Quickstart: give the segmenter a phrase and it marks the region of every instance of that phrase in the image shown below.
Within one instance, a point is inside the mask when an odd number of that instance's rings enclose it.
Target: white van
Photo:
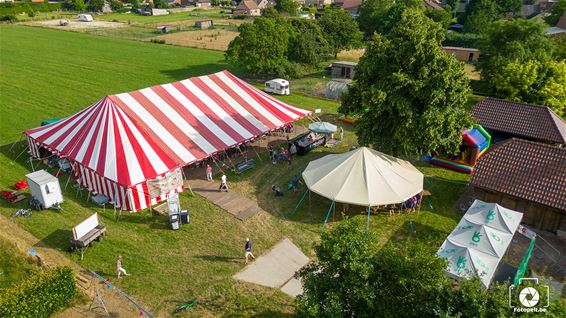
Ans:
[[[78,17],[78,21],[83,22],[92,22],[93,20],[93,19],[92,15],[88,14],[79,14]]]
[[[283,79],[275,79],[265,82],[264,92],[265,91],[271,93],[282,95],[290,95],[289,83],[287,80]]]

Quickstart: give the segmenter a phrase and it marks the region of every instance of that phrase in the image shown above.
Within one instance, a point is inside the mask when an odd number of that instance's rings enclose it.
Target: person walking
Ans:
[[[207,164],[206,171],[206,178],[208,182],[212,182],[213,181],[212,176],[212,166],[211,168],[210,164]]]
[[[118,256],[117,261],[117,277],[120,278],[121,278],[120,275],[122,272],[125,276],[129,276],[126,271],[122,266],[122,257],[120,256]]]
[[[248,258],[251,257],[253,259],[255,259],[255,257],[252,253],[253,242],[248,238],[246,238],[245,248],[245,252],[244,257],[245,255],[245,261],[246,265],[248,262]]]
[[[342,126],[339,127],[340,140],[341,142],[344,138],[344,131],[342,127]]]
[[[227,178],[225,174],[223,172],[221,179],[221,183],[218,191],[221,192],[222,190],[226,190],[224,191],[228,192],[227,182]]]
[[[268,147],[270,159],[271,161],[274,155],[274,150],[272,145],[269,145]]]

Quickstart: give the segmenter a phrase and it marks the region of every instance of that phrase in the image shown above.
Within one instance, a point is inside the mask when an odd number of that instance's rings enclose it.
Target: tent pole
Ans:
[[[332,212],[334,204],[334,201],[332,201],[331,205],[328,212],[327,216],[323,225],[323,227],[325,226],[329,218],[331,212]]]
[[[33,165],[33,159],[34,158],[30,157],[30,161],[29,159],[31,167],[33,172],[35,172],[35,169]]]
[[[368,215],[366,227],[366,238],[369,234],[369,229],[370,217],[370,213],[371,209],[369,205],[367,209]]]
[[[296,211],[299,206],[303,201],[307,193],[310,193],[309,189],[307,189],[299,201],[295,208],[291,214],[293,214],[295,211],[296,213]]]
[[[65,185],[64,189],[66,190],[70,181],[71,175],[72,177],[72,173],[73,172],[69,173],[69,176]]]
[[[13,161],[15,162],[27,149],[28,148],[24,148],[24,150],[19,153],[14,159]]]
[[[21,134],[20,133],[20,138],[12,144],[10,148],[9,147],[9,152],[12,152],[12,150],[17,143],[22,142],[20,141],[24,138],[23,136],[25,135]]]

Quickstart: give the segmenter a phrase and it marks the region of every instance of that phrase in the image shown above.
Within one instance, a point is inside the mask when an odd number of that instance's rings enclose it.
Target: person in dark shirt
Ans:
[[[246,238],[245,249],[245,255],[244,253],[245,258],[245,262],[247,265],[248,261],[249,256],[250,257],[253,259],[255,259],[255,257],[252,253],[253,242],[248,238]]]

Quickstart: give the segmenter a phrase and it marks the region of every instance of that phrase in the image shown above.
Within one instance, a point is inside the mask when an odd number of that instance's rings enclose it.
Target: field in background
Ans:
[[[238,32],[234,31],[217,28],[212,29],[202,30],[185,31],[166,34],[154,37],[155,40],[163,40],[167,44],[188,47],[201,48],[220,51],[225,51],[232,40],[238,36]]]

